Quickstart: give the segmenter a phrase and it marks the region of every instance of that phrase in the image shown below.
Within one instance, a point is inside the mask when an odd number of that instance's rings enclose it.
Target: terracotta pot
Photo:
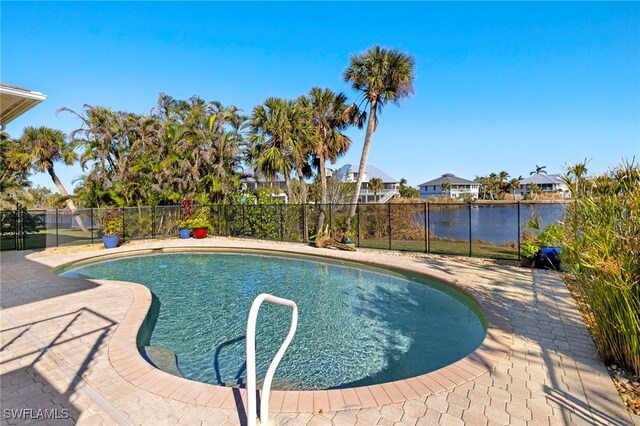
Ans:
[[[206,228],[198,228],[192,230],[193,236],[193,237],[197,239],[206,238],[208,233],[208,229]]]

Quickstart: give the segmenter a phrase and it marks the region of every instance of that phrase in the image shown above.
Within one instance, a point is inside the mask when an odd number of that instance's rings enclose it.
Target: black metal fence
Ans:
[[[520,243],[525,222],[534,215],[542,226],[561,221],[564,210],[563,204],[519,202],[509,203],[421,203],[358,204],[350,226],[358,247],[492,258],[519,259]],[[333,236],[344,234],[347,229],[347,218],[351,204],[320,205],[316,204],[262,204],[252,205],[210,205],[210,218],[214,235],[300,242],[312,240],[319,232],[331,232]],[[100,241],[101,217],[108,208],[27,210],[21,207],[0,212],[2,250],[19,250],[96,243]],[[155,238],[177,238],[182,211],[180,206],[121,207],[122,217],[121,241]],[[320,230],[321,216],[324,224]]]

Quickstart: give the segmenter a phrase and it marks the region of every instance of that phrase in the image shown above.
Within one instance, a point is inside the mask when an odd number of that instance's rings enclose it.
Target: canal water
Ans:
[[[468,204],[438,205],[430,205],[428,217],[428,227],[432,236],[446,238],[468,240],[470,231],[472,240],[479,240],[500,245],[518,241],[518,235],[524,232],[526,222],[532,217],[537,217],[541,231],[550,224],[562,221],[565,205],[560,203],[530,204],[520,203],[520,222],[518,227],[518,204],[496,204],[492,205],[472,204],[470,209]],[[418,214],[416,221],[424,223],[424,214]]]

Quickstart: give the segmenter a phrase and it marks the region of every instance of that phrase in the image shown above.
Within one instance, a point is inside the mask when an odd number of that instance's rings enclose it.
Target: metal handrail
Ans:
[[[247,379],[247,388],[248,414],[247,416],[248,426],[255,426],[257,417],[256,406],[256,375],[255,352],[255,334],[258,311],[262,303],[266,301],[272,303],[292,307],[292,315],[291,326],[288,334],[271,363],[267,371],[263,385],[262,390],[260,410],[260,420],[262,425],[267,425],[269,418],[268,408],[271,383],[276,369],[280,361],[293,338],[297,327],[298,315],[298,311],[296,303],[290,300],[274,296],[266,293],[258,295],[252,304],[249,314],[247,326],[246,345]]]

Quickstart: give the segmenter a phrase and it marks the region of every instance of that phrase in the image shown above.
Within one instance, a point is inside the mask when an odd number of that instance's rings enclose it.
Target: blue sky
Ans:
[[[413,186],[448,172],[467,178],[505,170],[515,177],[528,175],[537,165],[545,165],[549,173],[563,172],[566,166],[590,157],[589,172],[601,173],[625,158],[640,157],[640,2],[437,3],[289,2],[230,3],[122,2],[1,2],[1,79],[5,82],[45,93],[47,100],[7,126],[8,133],[18,138],[24,127],[45,125],[69,132],[81,125],[71,114],[55,114],[60,106],[81,110],[84,104],[103,105],[118,110],[149,114],[161,91],[181,100],[194,95],[242,108],[247,113],[270,96],[297,97],[316,85],[343,92],[353,101],[358,95],[341,79],[350,57],[375,44],[397,48],[416,57],[415,94],[399,107],[390,104],[383,110],[368,161],[397,178],[405,177]],[[337,165],[359,162],[365,130],[352,129],[348,133],[353,141],[352,149]],[[79,167],[55,166],[68,190],[81,171]],[[48,175],[36,175],[32,182],[54,189]]]

